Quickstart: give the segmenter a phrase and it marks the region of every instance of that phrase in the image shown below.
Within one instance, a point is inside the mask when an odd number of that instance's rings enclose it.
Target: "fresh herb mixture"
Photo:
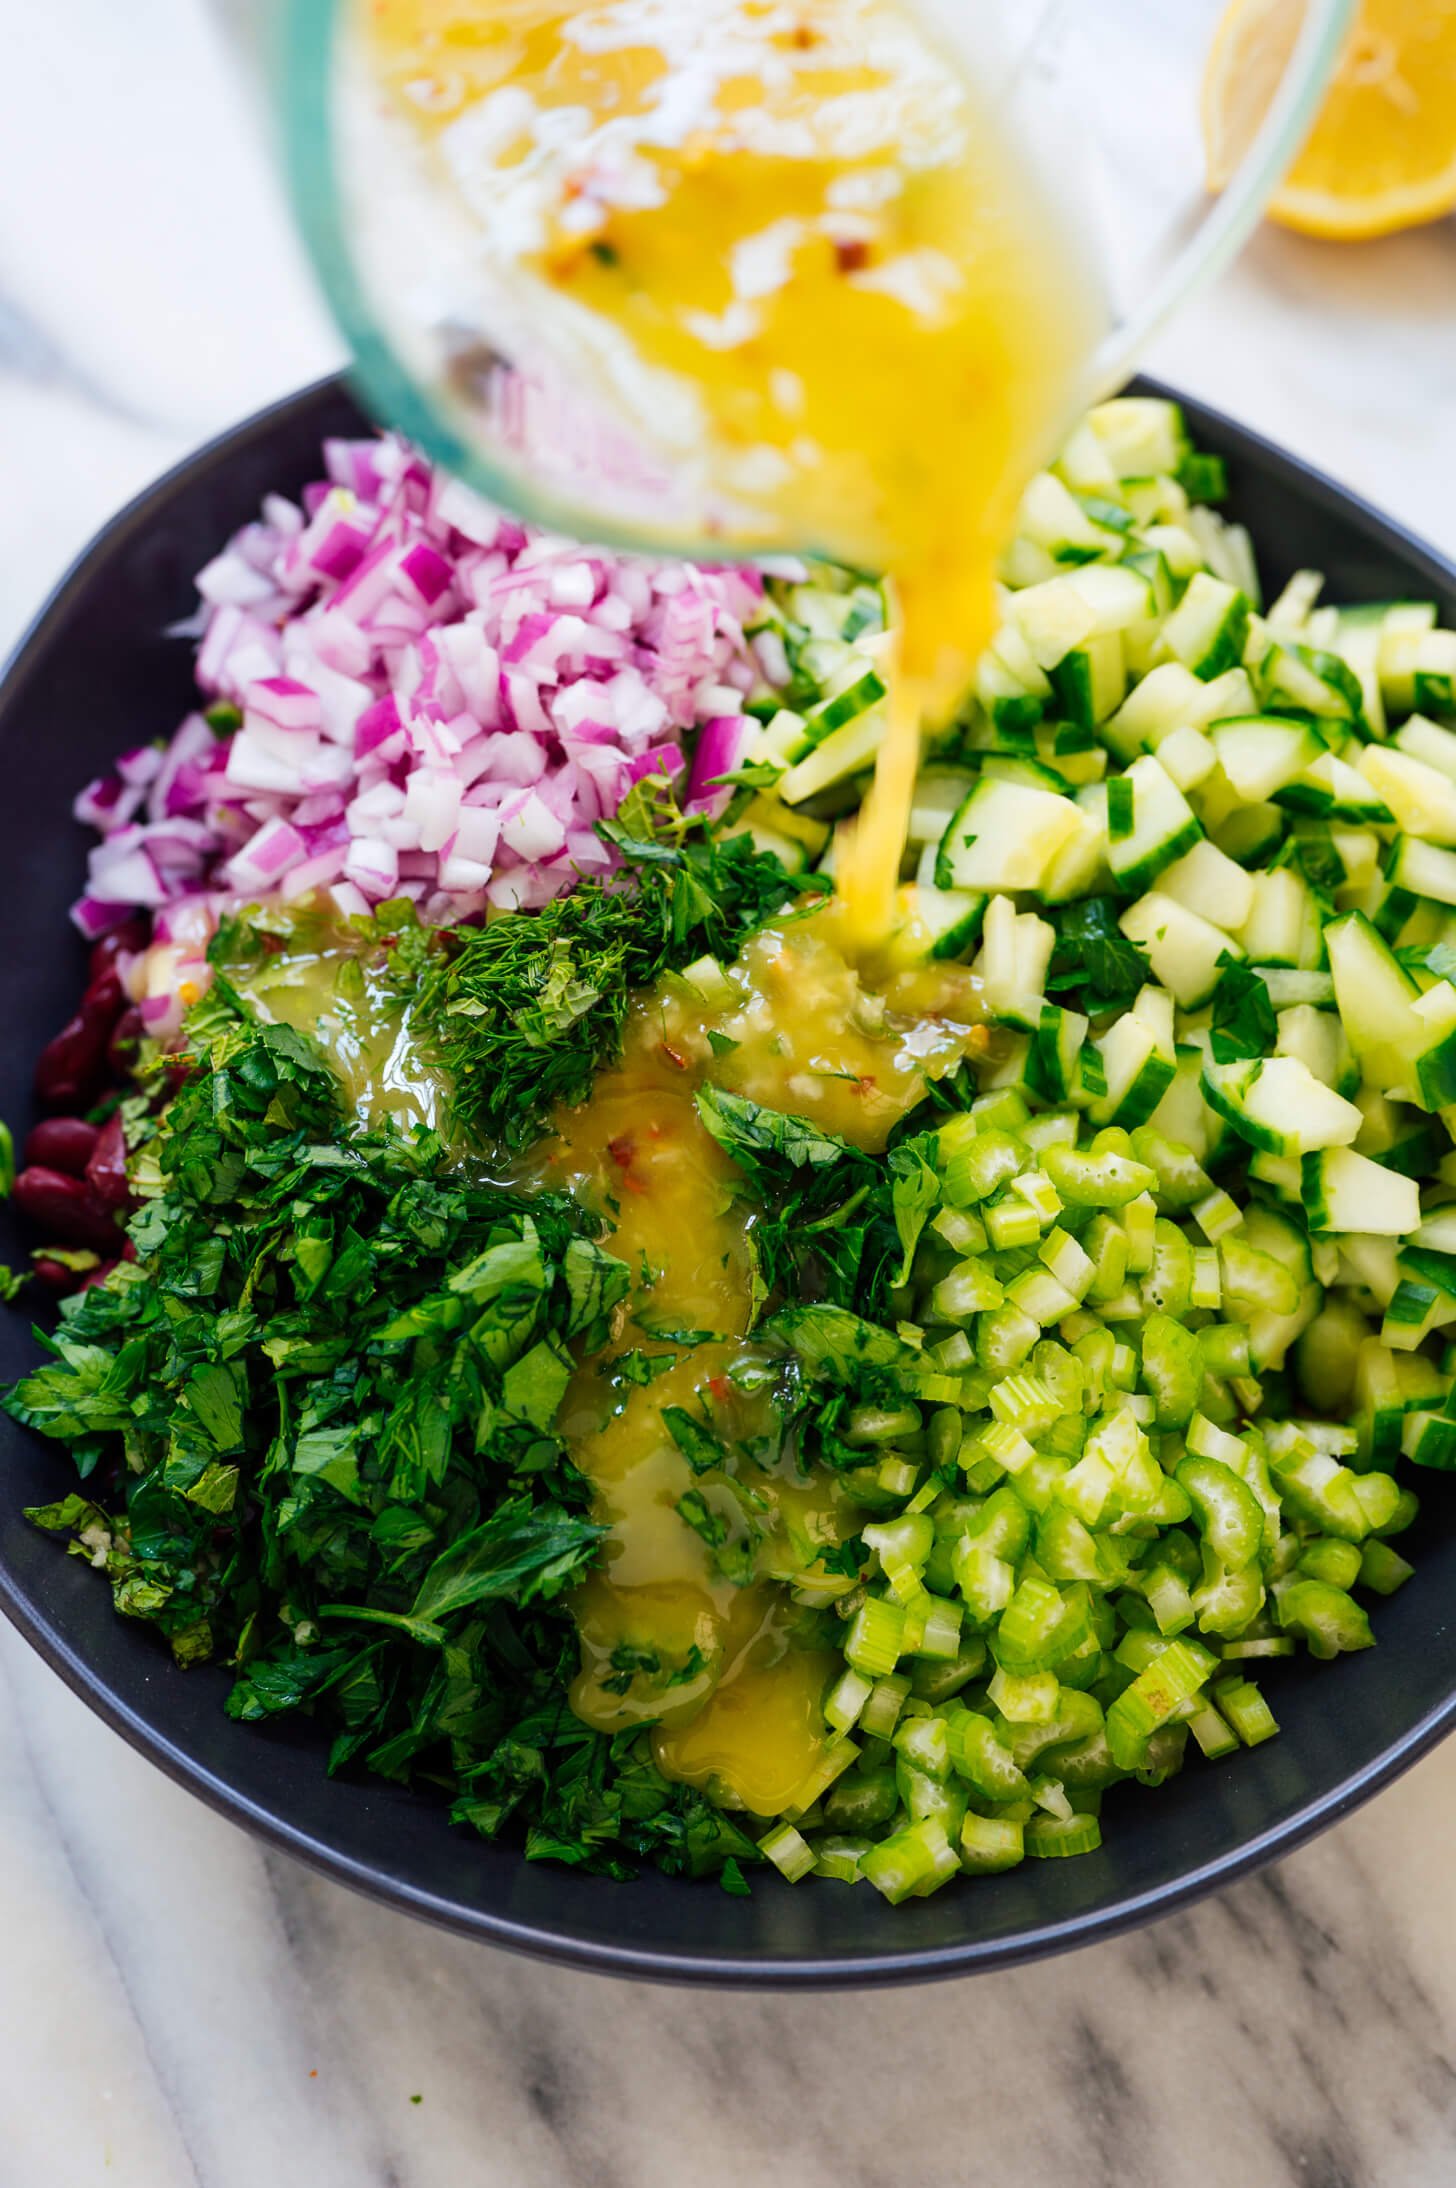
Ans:
[[[601,832],[619,853],[632,883],[588,881],[527,919],[507,918],[456,931],[426,962],[412,1017],[423,1051],[439,1060],[453,1081],[453,1116],[479,1144],[518,1150],[542,1129],[554,1106],[583,1101],[598,1067],[617,1053],[629,1000],[665,972],[706,954],[731,958],[748,935],[806,892],[812,902],[825,892],[815,878],[791,874],[746,833],[713,834],[685,820],[665,798],[638,790]]]
[[[88,1489],[31,1515],[106,1566],[118,1609],[156,1624],[183,1664],[217,1656],[236,1669],[227,1709],[250,1722],[306,1708],[331,1732],[330,1767],[351,1763],[441,1789],[457,1818],[492,1836],[508,1818],[525,1826],[530,1851],[609,1865],[624,1852],[694,1869],[751,1847],[696,1794],[659,1776],[642,1739],[613,1742],[577,1722],[564,1699],[578,1649],[563,1595],[597,1548],[586,1485],[552,1431],[575,1345],[599,1345],[629,1275],[590,1235],[575,1204],[544,1195],[524,1200],[447,1165],[431,1134],[367,1133],[342,1116],[337,1083],[308,1042],[285,1027],[261,1027],[211,998],[197,1028],[197,1063],[137,1158],[150,1195],[132,1227],[140,1258],[70,1303],[53,1345],[55,1359],[19,1384],[7,1402],[18,1419],[69,1444]]]

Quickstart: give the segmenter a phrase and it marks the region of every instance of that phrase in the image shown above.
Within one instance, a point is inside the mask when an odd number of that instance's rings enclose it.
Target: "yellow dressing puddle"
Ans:
[[[561,1419],[575,1461],[595,1484],[595,1517],[609,1529],[601,1563],[573,1600],[584,1656],[571,1699],[579,1716],[606,1731],[651,1721],[661,1768],[760,1814],[774,1814],[809,1773],[827,1737],[820,1706],[834,1660],[805,1643],[805,1619],[785,1582],[854,1530],[857,1516],[836,1478],[821,1472],[804,1479],[779,1440],[770,1390],[742,1385],[770,1375],[773,1358],[745,1335],[753,1314],[750,1205],[735,1195],[740,1176],[698,1119],[692,1096],[707,1083],[801,1115],[866,1149],[877,1149],[935,1079],[967,1055],[977,1014],[970,976],[955,966],[889,974],[878,991],[866,987],[841,949],[843,914],[832,908],[757,936],[709,999],[673,982],[631,1006],[621,1063],[601,1076],[588,1103],[557,1115],[555,1135],[527,1158],[530,1181],[569,1189],[610,1223],[609,1247],[639,1274],[626,1321],[610,1351],[579,1370]],[[656,1381],[623,1389],[612,1380],[618,1354],[671,1349],[651,1331],[716,1331],[718,1340],[686,1348]],[[726,1449],[724,1466],[697,1476],[663,1423],[663,1408],[677,1406],[711,1423]],[[727,1543],[716,1552],[677,1512],[678,1499],[695,1490],[724,1523]],[[740,1455],[749,1442],[762,1462]]]
[[[821,1707],[827,1684],[839,1661],[826,1653],[790,1650],[782,1654],[748,1652],[695,1718],[680,1731],[662,1731],[655,1742],[658,1764],[669,1775],[717,1792],[726,1788],[749,1810],[764,1817],[778,1813],[790,1800],[822,1752],[827,1736]]]
[[[229,977],[265,1022],[287,1025],[316,1041],[326,1054],[360,1116],[372,1126],[392,1121],[405,1129],[421,1124],[440,1130],[445,1118],[447,1082],[423,1062],[409,1034],[407,1008],[384,947],[343,945],[338,926],[323,915],[301,909],[287,935],[254,937],[265,944],[264,954],[244,965],[229,967]]]

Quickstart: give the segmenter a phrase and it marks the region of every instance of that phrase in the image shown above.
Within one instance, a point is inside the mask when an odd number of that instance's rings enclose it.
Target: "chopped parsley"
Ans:
[[[140,1157],[155,1190],[131,1223],[139,1259],[66,1303],[45,1363],[4,1397],[12,1416],[71,1447],[86,1488],[29,1515],[107,1571],[118,1610],[156,1626],[181,1663],[218,1659],[234,1671],[227,1709],[245,1722],[307,1715],[330,1735],[330,1768],[361,1767],[447,1795],[453,1817],[488,1836],[523,1827],[527,1852],[624,1874],[637,1856],[696,1872],[755,1858],[752,1841],[698,1792],[663,1779],[640,1729],[609,1737],[577,1720],[566,1701],[579,1641],[563,1596],[594,1559],[602,1531],[553,1423],[576,1349],[600,1345],[631,1274],[598,1244],[576,1204],[551,1194],[525,1199],[447,1162],[433,1134],[372,1131],[344,1118],[334,1076],[302,1035],[251,1020],[222,982],[193,1022],[208,1038]]]
[[[1094,897],[1076,901],[1055,913],[1056,938],[1047,983],[1047,994],[1061,1000],[1070,998],[1090,1015],[1112,1006],[1127,1006],[1153,975],[1146,953],[1122,934],[1118,924],[1118,902],[1110,897]]]
[[[680,1518],[712,1549],[718,1549],[729,1539],[729,1521],[723,1513],[711,1506],[701,1489],[692,1488],[677,1499],[675,1508]]]
[[[694,1473],[700,1474],[722,1466],[726,1455],[722,1441],[708,1425],[681,1406],[670,1405],[660,1408],[660,1418],[674,1444]]]
[[[1219,1064],[1273,1054],[1278,1037],[1278,1023],[1267,983],[1244,963],[1226,959],[1212,1002],[1211,1049],[1214,1062]]]
[[[705,1127],[738,1164],[753,1175],[772,1174],[786,1164],[795,1170],[839,1163],[849,1152],[848,1143],[805,1120],[712,1086],[704,1086],[695,1097],[698,1114]]]

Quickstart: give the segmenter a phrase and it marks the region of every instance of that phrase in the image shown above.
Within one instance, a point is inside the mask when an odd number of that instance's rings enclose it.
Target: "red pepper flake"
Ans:
[[[732,1388],[730,1380],[726,1375],[717,1375],[709,1379],[705,1387],[715,1403],[723,1403],[729,1398]]]
[[[673,1066],[680,1070],[687,1070],[690,1066],[690,1060],[665,1040],[660,1045],[662,1053]]]
[[[861,238],[846,238],[836,241],[834,246],[836,262],[840,273],[849,274],[863,270],[870,262],[871,253],[869,243]]]
[[[632,1134],[623,1134],[608,1143],[607,1152],[622,1174],[621,1181],[626,1190],[640,1196],[646,1192],[647,1188],[642,1179],[633,1173],[631,1166],[635,1157],[635,1140]]]

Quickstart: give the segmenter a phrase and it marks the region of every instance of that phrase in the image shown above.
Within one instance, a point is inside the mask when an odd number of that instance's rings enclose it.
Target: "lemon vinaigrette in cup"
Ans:
[[[448,204],[449,236],[419,284],[438,323],[448,285],[490,284],[490,325],[530,322],[532,349],[574,356],[620,432],[620,448],[651,437],[697,469],[723,545],[801,549],[892,575],[897,606],[873,790],[837,865],[851,928],[868,943],[890,930],[922,721],[940,722],[956,708],[991,631],[995,565],[1024,484],[1070,419],[1105,321],[1088,263],[990,103],[894,0],[356,0],[356,52],[373,98],[371,126],[409,130],[420,154],[420,206]],[[546,408],[535,416],[536,439],[558,442],[573,426]],[[453,317],[468,327],[473,299],[462,293]]]

